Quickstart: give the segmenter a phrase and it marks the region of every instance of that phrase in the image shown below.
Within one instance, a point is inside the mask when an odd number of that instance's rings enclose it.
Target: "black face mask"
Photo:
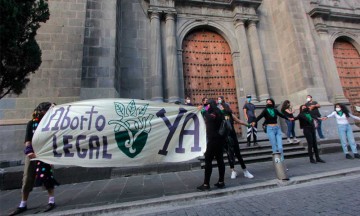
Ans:
[[[272,108],[275,107],[271,104],[266,104],[266,108]]]
[[[309,108],[305,108],[304,107],[303,112],[309,112]]]
[[[208,104],[209,103],[205,103],[204,106],[207,106]]]

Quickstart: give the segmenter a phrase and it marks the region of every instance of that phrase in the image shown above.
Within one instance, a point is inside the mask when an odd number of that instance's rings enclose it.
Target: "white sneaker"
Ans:
[[[249,178],[253,178],[254,177],[248,170],[244,170],[243,173],[244,173],[244,177]]]
[[[237,175],[236,171],[232,171],[231,174],[231,179],[235,179],[237,176]]]
[[[292,140],[295,142],[299,142],[299,141],[296,137]]]
[[[293,143],[293,141],[289,138],[287,139],[288,143]]]

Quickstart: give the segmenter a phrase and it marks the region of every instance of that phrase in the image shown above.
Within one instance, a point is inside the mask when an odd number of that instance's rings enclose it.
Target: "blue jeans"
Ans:
[[[318,126],[317,129],[318,134],[321,139],[325,138],[322,132],[322,120],[317,119]]]
[[[346,154],[348,154],[347,143],[347,139],[348,141],[350,146],[353,153],[355,154],[359,153],[357,151],[357,147],[355,141],[352,129],[350,125],[351,124],[339,124],[337,126],[338,128],[338,132],[343,151]]]
[[[290,138],[292,134],[293,139],[294,138],[296,137],[294,129],[295,127],[295,121],[286,120],[287,126],[287,138]]]
[[[272,149],[273,153],[279,152],[280,154],[281,152],[281,160],[284,160],[284,156],[282,142],[282,134],[281,130],[279,126],[269,126],[268,124],[267,129],[267,134],[270,142],[272,146]]]

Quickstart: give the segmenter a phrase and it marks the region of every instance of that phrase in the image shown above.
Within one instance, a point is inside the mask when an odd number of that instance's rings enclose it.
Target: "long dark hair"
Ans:
[[[221,114],[221,112],[219,108],[218,109],[216,101],[212,99],[208,99],[209,107],[210,105],[208,112],[211,113]]]
[[[282,105],[281,110],[282,113],[285,113],[285,110],[289,108],[290,106],[290,101],[289,100],[285,100]]]
[[[336,111],[336,107],[337,105],[340,106],[340,107],[342,111],[346,116],[346,117],[350,117],[348,108],[343,104],[341,103],[337,103],[335,104],[334,105],[334,111]]]
[[[303,104],[301,106],[300,104],[299,111],[301,114],[303,112],[303,108],[302,107],[307,105]],[[307,108],[307,107],[306,106],[306,108]]]

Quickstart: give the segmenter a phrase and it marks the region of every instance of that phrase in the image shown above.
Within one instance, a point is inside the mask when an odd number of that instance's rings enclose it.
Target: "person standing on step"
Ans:
[[[259,146],[257,142],[257,124],[253,125],[250,124],[255,121],[256,117],[255,109],[256,109],[255,105],[251,103],[252,98],[251,95],[247,95],[246,97],[246,101],[243,107],[243,108],[245,119],[249,124],[249,125],[247,128],[247,146],[250,147],[251,145],[251,134],[253,137],[253,145],[255,146]]]
[[[49,102],[43,102],[38,105],[35,109],[33,113],[33,119],[28,122],[26,130],[25,143],[25,148],[24,152],[26,156],[25,157],[24,171],[23,175],[22,190],[22,198],[20,203],[17,209],[8,215],[16,215],[21,213],[27,210],[27,201],[30,194],[34,186],[44,186],[48,192],[49,200],[48,205],[44,212],[47,212],[55,208],[54,186],[59,184],[57,182],[53,177],[52,166],[43,162],[30,160],[37,157],[36,156],[32,147],[32,139],[36,129],[42,118],[49,109],[50,107],[54,105]]]
[[[218,182],[214,185],[218,188],[224,188],[225,186],[224,180],[225,170],[225,166],[223,158],[223,150],[225,141],[225,137],[220,135],[218,132],[222,122],[223,116],[215,101],[216,100],[208,100],[208,104],[204,110],[203,115],[205,120],[206,128],[207,144],[207,148],[205,154],[205,173],[204,180],[203,184],[197,187],[197,189],[203,191],[210,190],[210,179],[212,171],[212,162],[215,156],[216,159],[219,173],[219,177]]]
[[[236,162],[235,157],[237,158],[243,170],[244,177],[249,178],[253,178],[254,176],[248,171],[241,154],[236,133],[234,127],[234,121],[235,121],[245,126],[249,126],[248,125],[247,123],[242,121],[236,117],[230,107],[226,102],[224,97],[219,95],[218,100],[218,107],[221,111],[223,114],[225,119],[229,120],[231,124],[231,128],[232,128],[227,136],[225,147],[227,154],[230,167],[231,171],[231,179],[235,179],[237,177],[237,173],[234,168],[234,166]]]
[[[298,142],[298,141],[295,134],[295,123],[294,121],[286,120],[287,126],[287,137],[288,143]],[[295,113],[295,109],[293,109],[289,100],[285,100],[282,105],[281,111],[286,117],[290,118],[294,118],[293,114]],[[292,135],[293,141],[291,138]]]
[[[308,107],[312,116],[316,117],[315,122],[316,120],[316,129],[318,133],[320,140],[324,140],[325,138],[322,131],[322,124],[321,115],[319,111],[320,105],[317,101],[314,101],[311,95],[307,95],[307,101],[305,105]]]
[[[339,136],[343,151],[347,159],[353,159],[353,158],[349,153],[347,146],[347,139],[351,149],[354,156],[354,157],[360,159],[360,155],[358,153],[357,146],[354,138],[353,131],[350,124],[349,123],[348,118],[352,118],[358,120],[360,120],[360,118],[351,114],[346,106],[342,104],[338,103],[337,102],[334,106],[334,111],[330,114],[325,117],[321,119],[325,120],[332,117],[336,118],[337,125],[338,131]]]
[[[190,96],[187,96],[185,100],[185,103],[184,104],[188,106],[193,106],[193,104],[191,102]]]
[[[282,134],[280,126],[278,126],[277,122],[277,118],[278,116],[285,119],[289,120],[293,120],[293,118],[289,118],[285,116],[276,109],[275,108],[275,104],[274,99],[270,98],[266,100],[266,107],[261,113],[255,120],[252,124],[254,126],[260,119],[264,117],[265,118],[266,130],[267,135],[272,146],[272,152],[274,153],[279,152],[281,155],[281,159],[283,162],[284,158],[283,148],[282,141]]]
[[[305,137],[308,144],[308,154],[310,161],[310,163],[315,163],[319,162],[321,163],[325,163],[325,161],[320,158],[317,144],[315,126],[314,122],[316,121],[317,115],[313,115],[310,111],[310,109],[305,105],[301,105],[300,108],[300,112],[298,116],[293,119],[295,120],[299,120],[300,124],[300,128],[303,129],[303,133]],[[314,150],[316,160],[314,160],[313,156],[313,152]]]

